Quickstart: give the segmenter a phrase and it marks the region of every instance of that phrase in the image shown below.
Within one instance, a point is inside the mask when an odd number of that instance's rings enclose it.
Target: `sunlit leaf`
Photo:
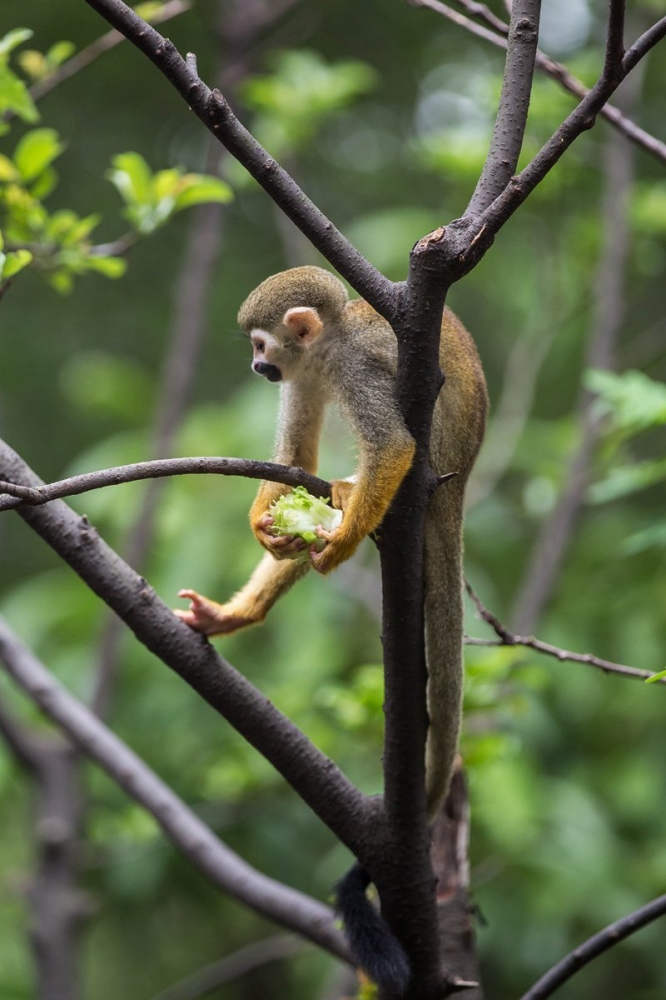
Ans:
[[[5,56],[24,42],[33,37],[34,33],[31,29],[17,28],[10,31],[0,39],[0,56]]]
[[[10,279],[33,261],[33,254],[25,248],[6,254],[1,271],[2,280]]]
[[[194,174],[187,174],[182,179],[187,184],[177,195],[175,201],[176,211],[195,205],[209,202],[226,203],[233,199],[233,193],[228,184],[218,178]]]
[[[14,152],[13,160],[21,176],[26,183],[32,181],[48,167],[50,163],[62,153],[65,147],[60,141],[57,131],[50,128],[39,128],[26,133],[18,143]]]

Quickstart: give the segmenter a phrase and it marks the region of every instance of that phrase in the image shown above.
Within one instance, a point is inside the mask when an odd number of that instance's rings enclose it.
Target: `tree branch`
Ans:
[[[124,483],[181,475],[230,475],[285,483],[290,486],[304,486],[311,492],[324,497],[330,497],[330,483],[295,467],[282,466],[276,463],[246,459],[209,457],[190,457],[184,458],[160,459],[137,463],[86,473],[39,487],[26,487],[22,484],[0,480],[0,512],[29,506],[41,506],[54,500]]]
[[[482,18],[490,27],[484,27],[439,0],[408,0],[414,6],[430,9],[474,35],[496,46],[506,50],[507,44],[508,24],[495,16],[485,5],[472,0],[458,0],[459,4],[472,15]],[[666,164],[666,144],[635,124],[635,122],[614,105],[606,103],[598,113],[631,141]],[[559,83],[563,89],[580,99],[584,98],[589,92],[588,88],[563,65],[537,48],[536,57],[536,67]]]
[[[521,150],[526,126],[533,80],[538,37],[541,0],[513,0],[507,47],[507,53],[499,105],[489,151],[480,177],[465,214],[473,216],[485,210],[505,188],[516,168]]]
[[[136,801],[153,815],[171,842],[218,887],[258,912],[306,937],[338,957],[349,960],[341,934],[336,928],[332,911],[322,904],[259,873],[218,840],[212,832],[160,778],[85,706],[68,693],[0,618],[0,657],[7,672],[17,683],[86,755],[90,757]]]
[[[543,179],[582,132],[593,127],[596,117],[606,102],[622,81],[635,66],[666,34],[666,16],[641,36],[625,55],[617,70],[614,62],[616,46],[615,29],[609,30],[605,68],[594,87],[564,121],[527,166],[517,176],[513,177],[503,192],[481,215],[477,221],[476,228],[479,235],[483,233],[484,245],[490,241]]]
[[[25,507],[17,512],[78,574],[90,588],[122,618],[142,643],[192,687],[274,766],[313,810],[353,852],[367,831],[367,825],[376,820],[380,806],[357,790],[332,761],[319,751],[298,728],[240,674],[203,638],[184,625],[159,599],[151,587],[139,576],[99,537],[87,518],[76,515],[61,500],[46,507]],[[0,471],[3,477],[34,486],[42,485],[27,464],[4,442],[0,442]]]
[[[474,603],[481,619],[491,626],[499,638],[499,642],[471,637],[466,637],[465,641],[467,645],[490,646],[524,646],[546,655],[552,656],[561,661],[568,661],[586,664],[600,669],[605,673],[610,673],[645,681],[653,676],[652,672],[621,664],[588,654],[576,653],[541,641],[532,636],[524,636],[516,634],[507,629],[497,617],[484,606],[470,585],[466,583],[466,590]],[[654,683],[666,684],[666,677]]]
[[[594,959],[646,925],[666,914],[666,894],[659,897],[627,916],[609,925],[602,931],[590,938],[570,953],[556,965],[522,996],[520,1000],[545,1000],[553,994],[558,987],[571,978],[582,968]]]
[[[216,90],[211,91],[187,64],[173,44],[145,22],[121,0],[84,0],[146,55],[166,77],[197,116],[235,158],[243,165],[274,201],[350,284],[384,316],[389,317],[395,308],[397,297],[395,286],[369,263],[305,194],[290,176],[251,135],[235,116],[222,94]]]
[[[215,962],[208,964],[155,996],[152,1000],[195,1000],[224,985],[242,977],[269,963],[280,961],[293,957],[303,951],[304,945],[303,941],[291,935],[275,935],[252,943]]]

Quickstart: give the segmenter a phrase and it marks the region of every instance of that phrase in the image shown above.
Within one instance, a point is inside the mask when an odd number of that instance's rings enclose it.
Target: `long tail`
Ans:
[[[402,995],[406,990],[411,973],[408,959],[400,943],[366,895],[366,890],[371,881],[370,876],[357,861],[336,886],[336,910],[342,919],[353,957],[358,964],[380,988],[388,993]]]
[[[425,542],[426,564],[426,598],[425,609],[426,631],[426,656],[428,671],[428,707],[430,722],[428,737],[426,770],[427,778],[428,814],[433,817],[447,792],[457,748],[462,708],[463,668],[462,540],[462,520],[463,486],[454,480],[442,486],[432,499],[427,512]]]

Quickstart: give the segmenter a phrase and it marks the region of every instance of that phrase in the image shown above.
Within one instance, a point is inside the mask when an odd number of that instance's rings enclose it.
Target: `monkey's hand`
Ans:
[[[276,536],[270,530],[275,520],[267,513],[252,524],[253,531],[260,544],[277,560],[289,559],[305,551],[308,547],[304,539],[298,536],[288,535]]]
[[[207,636],[222,634],[229,634],[247,626],[257,623],[258,619],[250,617],[234,611],[231,605],[222,605],[207,598],[190,589],[179,590],[179,597],[190,600],[190,606],[188,610],[175,609],[174,614],[182,621],[195,631]]]
[[[352,525],[349,520],[344,517],[340,527],[330,530],[319,527],[316,534],[327,542],[323,550],[318,551],[316,546],[310,546],[310,558],[312,566],[318,573],[327,574],[351,556],[360,543],[365,533],[359,533],[350,529]],[[331,484],[331,502],[334,507],[342,510],[344,514],[348,508],[355,486],[355,477],[342,480],[333,480]]]

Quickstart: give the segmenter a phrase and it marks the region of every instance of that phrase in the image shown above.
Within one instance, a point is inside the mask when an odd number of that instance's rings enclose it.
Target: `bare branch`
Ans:
[[[652,672],[621,664],[588,654],[577,653],[546,643],[531,636],[523,636],[515,634],[505,627],[497,617],[484,606],[470,585],[466,582],[466,590],[473,601],[481,619],[491,626],[499,638],[499,642],[471,637],[466,637],[465,641],[467,645],[490,646],[524,646],[562,661],[571,661],[597,667],[605,673],[612,673],[644,681],[653,676]],[[654,683],[666,684],[666,677]]]
[[[290,958],[302,952],[304,947],[303,941],[291,935],[275,935],[252,943],[217,961],[204,966],[174,985],[156,995],[152,1000],[195,1000],[220,987],[242,977],[266,964]]]
[[[597,115],[608,99],[631,70],[666,34],[666,16],[644,33],[625,55],[618,70],[609,75],[604,72],[586,96],[563,122],[523,171],[512,179],[506,188],[493,204],[483,212],[477,221],[477,229],[484,234],[486,241],[494,236],[555,165],[579,135],[593,126]],[[609,37],[606,51],[613,52],[613,37]],[[612,63],[609,56],[607,63]]]
[[[327,497],[331,495],[329,483],[298,468],[292,468],[274,463],[247,459],[206,457],[193,457],[152,460],[83,474],[35,488],[28,488],[20,484],[0,480],[0,511],[29,506],[39,506],[64,497],[77,495],[97,489],[141,480],[193,474],[243,476],[247,478],[282,482],[290,486],[305,486],[310,492]]]
[[[388,318],[395,310],[397,295],[394,285],[369,263],[304,193],[290,176],[251,135],[234,115],[223,95],[217,90],[212,91],[188,67],[186,62],[170,41],[164,38],[121,0],[84,0],[147,56],[167,78],[197,116],[239,162],[243,165],[274,201],[350,284],[383,315]]]
[[[465,214],[473,216],[485,210],[505,188],[516,168],[521,150],[526,126],[535,65],[541,4],[541,0],[515,0],[512,7],[507,46],[507,55],[498,110],[488,155],[474,193]]]
[[[458,0],[459,4],[472,15],[480,17],[488,24],[489,28],[479,24],[438,0],[408,0],[414,6],[423,7],[433,10],[470,33],[506,50],[507,46],[508,23],[501,21],[483,4],[477,3],[473,0]],[[666,163],[666,144],[638,126],[614,105],[606,103],[598,113],[626,137],[662,162]],[[558,83],[571,94],[582,100],[590,90],[563,65],[537,49],[535,66]]]
[[[141,642],[188,683],[276,768],[313,810],[354,853],[367,830],[362,826],[376,821],[380,806],[357,790],[332,761],[319,751],[296,726],[213,648],[208,641],[188,628],[162,603],[149,585],[139,576],[99,537],[87,518],[77,516],[61,500],[45,507],[24,507],[18,514],[73,568],[89,587],[121,617]],[[42,485],[33,472],[8,445],[0,441],[0,472],[7,478],[36,486]]]
[[[30,94],[35,103],[63,82],[87,67],[102,55],[111,50],[125,40],[122,34],[115,29],[104,34],[68,59],[53,73],[44,79],[37,82],[30,89]],[[150,18],[150,23],[155,24],[163,23],[191,9],[192,3],[188,0],[170,0],[152,14]]]
[[[522,996],[520,1000],[545,1000],[553,994],[558,987],[568,980],[591,961],[629,936],[660,917],[666,913],[666,895],[662,895],[629,915],[609,925],[602,931],[590,938],[570,953],[556,965]]]
[[[172,843],[219,888],[263,915],[295,931],[339,957],[347,960],[347,951],[330,908],[258,872],[216,838],[212,832],[166,784],[86,707],[66,691],[32,653],[14,635],[0,617],[0,657],[7,672],[15,681],[66,734],[76,746],[95,761],[136,801],[152,814]]]

